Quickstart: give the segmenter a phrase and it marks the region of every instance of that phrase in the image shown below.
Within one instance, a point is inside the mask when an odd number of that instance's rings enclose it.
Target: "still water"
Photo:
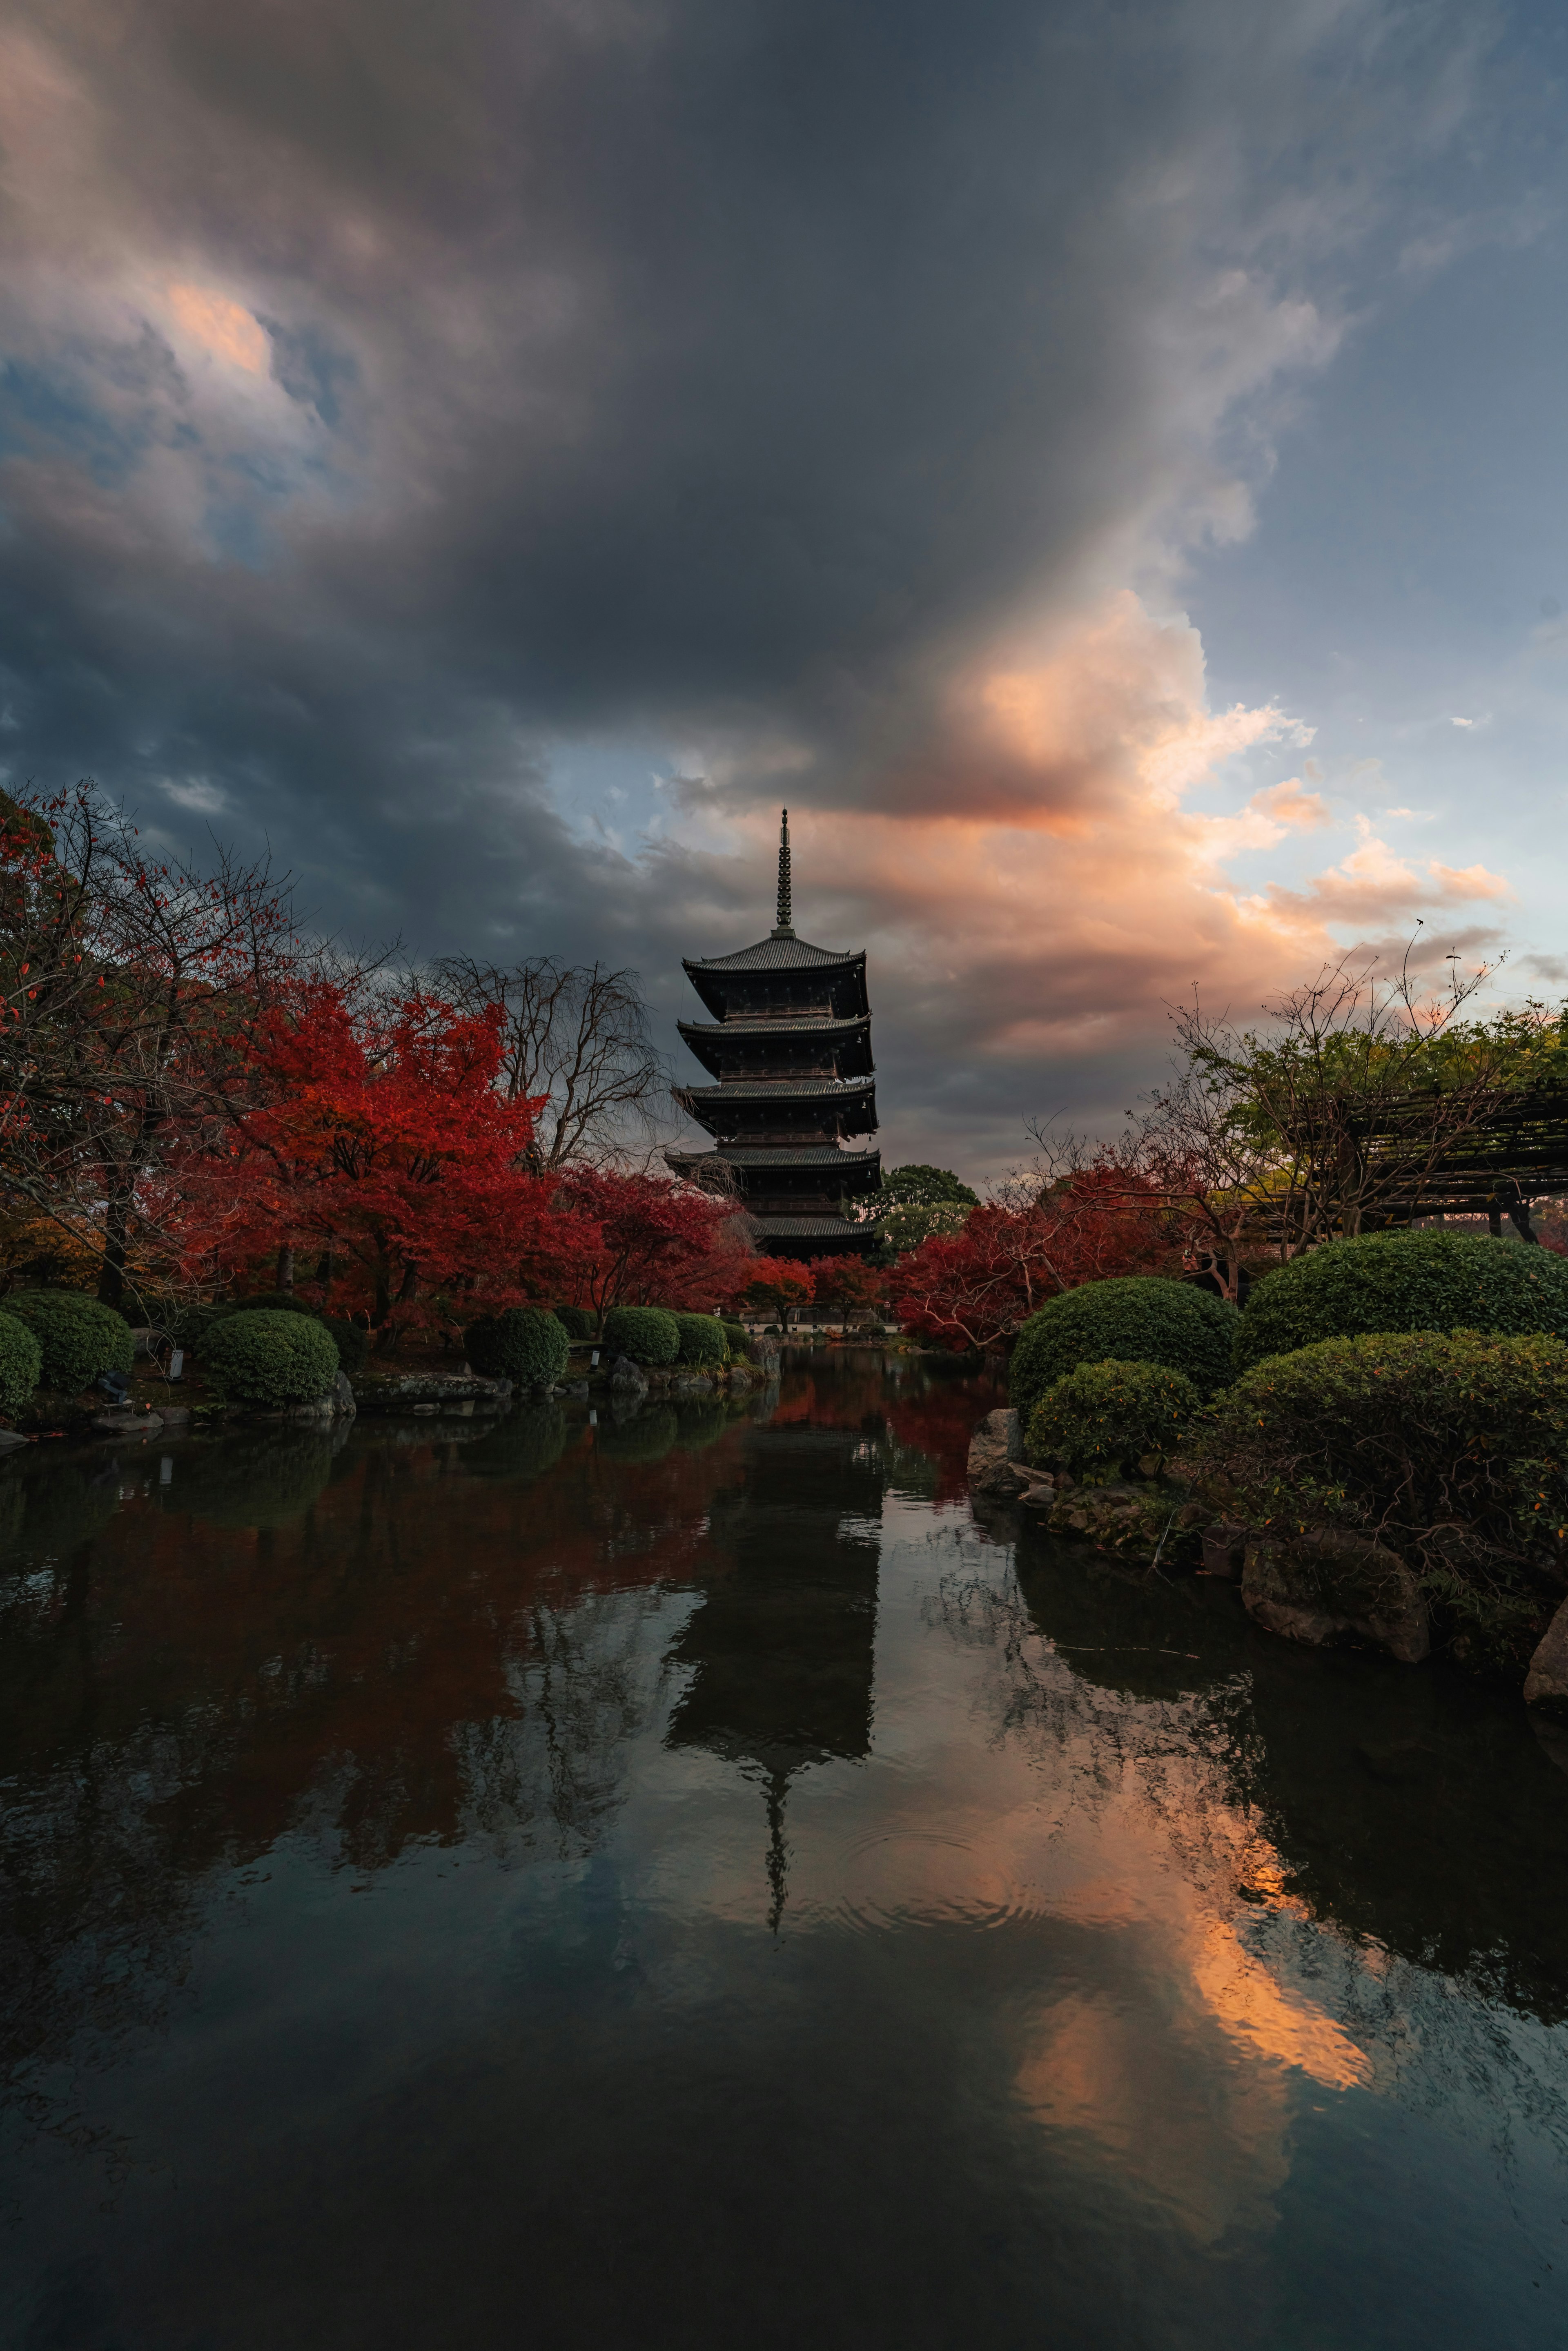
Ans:
[[[0,1468],[0,1767],[6,1799],[0,2342],[34,2351],[401,2351],[401,2346],[1532,2346],[1568,2341],[1568,1775],[1512,1704],[1437,1672],[1306,1654],[1252,1633],[1228,1586],[1137,1580],[968,1506],[961,1479],[968,1427],[998,1398],[979,1383],[870,1354],[795,1359],[770,1393],[590,1426],[585,1408],[355,1427],[345,1442],[277,1430],[130,1449],[37,1447]]]

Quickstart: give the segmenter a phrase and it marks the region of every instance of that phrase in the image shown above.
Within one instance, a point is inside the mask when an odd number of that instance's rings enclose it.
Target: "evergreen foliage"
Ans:
[[[105,1371],[131,1372],[135,1348],[129,1327],[119,1313],[78,1291],[39,1290],[13,1292],[4,1301],[4,1311],[27,1326],[41,1351],[41,1384],[64,1395],[76,1395],[88,1388]]]
[[[24,1405],[38,1384],[42,1367],[42,1349],[33,1331],[16,1316],[0,1310],[0,1407],[11,1411]]]
[[[1229,1377],[1236,1309],[1226,1301],[1182,1281],[1153,1276],[1134,1276],[1086,1283],[1052,1300],[1023,1323],[1009,1364],[1009,1400],[1027,1418],[1052,1382],[1082,1364],[1111,1360],[1158,1364],[1185,1374],[1203,1395],[1211,1393]]]
[[[500,1315],[478,1317],[465,1332],[465,1352],[475,1372],[486,1377],[508,1379],[519,1386],[544,1388],[552,1384],[566,1369],[570,1346],[567,1332],[554,1313],[536,1306],[507,1308]]]
[[[591,1342],[595,1336],[595,1318],[587,1309],[572,1305],[562,1305],[554,1310],[557,1318],[573,1342]]]
[[[1568,1340],[1568,1262],[1546,1249],[1431,1229],[1374,1234],[1330,1241],[1300,1255],[1258,1281],[1240,1317],[1235,1342],[1235,1366],[1242,1372],[1270,1355],[1291,1353],[1326,1339],[1384,1332],[1468,1330],[1521,1335],[1539,1332]]]
[[[1284,1536],[1333,1523],[1378,1537],[1420,1573],[1428,1595],[1497,1662],[1523,1663],[1568,1581],[1568,1345],[1551,1336],[1419,1332],[1331,1339],[1259,1363],[1215,1404],[1199,1459],[1224,1483],[1246,1520]]]
[[[231,1313],[261,1311],[309,1315],[329,1332],[338,1349],[340,1368],[351,1381],[362,1373],[369,1357],[370,1334],[362,1326],[344,1317],[336,1317],[287,1292],[262,1291],[221,1307],[215,1313],[197,1308],[196,1315],[205,1312],[206,1320],[195,1326],[195,1335],[190,1339],[178,1339],[177,1343],[192,1345],[193,1351],[199,1351],[202,1338],[214,1322]]]
[[[340,1360],[335,1342],[318,1318],[308,1313],[261,1310],[226,1315],[211,1328],[204,1343],[203,1360],[227,1398],[262,1407],[278,1407],[315,1401],[328,1394],[339,1374]]]
[[[1032,1464],[1059,1467],[1079,1479],[1099,1481],[1131,1475],[1143,1457],[1171,1454],[1179,1446],[1202,1405],[1198,1389],[1183,1373],[1157,1364],[1113,1359],[1082,1364],[1051,1384],[1029,1416],[1024,1458]]]
[[[950,1171],[925,1164],[912,1164],[884,1172],[879,1192],[867,1196],[877,1227],[879,1251],[888,1263],[935,1236],[961,1231],[971,1210],[979,1205],[978,1196]]]
[[[748,1358],[750,1343],[745,1326],[737,1322],[726,1320],[721,1322],[730,1357],[734,1360],[744,1361]]]
[[[662,1309],[650,1307],[616,1307],[604,1316],[601,1344],[613,1355],[624,1355],[636,1364],[654,1368],[673,1365],[680,1353],[681,1330],[675,1316]]]
[[[700,1368],[712,1368],[722,1364],[727,1352],[724,1325],[717,1318],[702,1314],[678,1311],[674,1315],[679,1330],[679,1364]]]

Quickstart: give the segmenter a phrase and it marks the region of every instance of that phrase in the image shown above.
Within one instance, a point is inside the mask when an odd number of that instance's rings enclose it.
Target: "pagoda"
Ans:
[[[712,1021],[679,1023],[680,1036],[716,1082],[675,1089],[674,1099],[715,1140],[711,1151],[665,1153],[672,1170],[708,1188],[733,1192],[756,1229],[758,1249],[769,1255],[804,1259],[837,1253],[868,1253],[877,1245],[876,1227],[845,1213],[848,1200],[880,1186],[880,1154],[852,1140],[874,1133],[877,1124],[864,951],[837,952],[799,939],[791,920],[790,852],[787,809],[782,815],[779,868],[778,919],[770,936],[726,956],[684,961],[684,967]]]

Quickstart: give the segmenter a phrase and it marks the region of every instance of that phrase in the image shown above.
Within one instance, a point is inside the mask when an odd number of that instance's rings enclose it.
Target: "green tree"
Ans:
[[[879,1230],[878,1258],[887,1265],[933,1237],[960,1232],[978,1202],[978,1196],[948,1170],[925,1164],[911,1164],[884,1173],[880,1192],[868,1201]]]

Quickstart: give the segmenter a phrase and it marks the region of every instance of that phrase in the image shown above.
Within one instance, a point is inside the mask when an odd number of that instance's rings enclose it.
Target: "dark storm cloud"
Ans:
[[[1389,178],[1471,105],[1476,12],[1206,0],[779,5],[257,0],[58,0],[7,12],[7,392],[0,594],[8,767],[54,782],[89,769],[172,826],[267,835],[329,921],[432,947],[549,944],[640,962],[666,985],[675,949],[739,903],[741,876],[695,851],[634,859],[568,828],[548,789],[551,738],[637,729],[702,746],[737,808],[786,770],[798,802],[962,812],[983,775],[947,711],[950,684],[990,645],[1244,524],[1242,484],[1266,465],[1273,387],[1333,348],[1336,256],[1375,233]],[[993,810],[1065,804],[1096,789],[1094,762],[990,752]]]

